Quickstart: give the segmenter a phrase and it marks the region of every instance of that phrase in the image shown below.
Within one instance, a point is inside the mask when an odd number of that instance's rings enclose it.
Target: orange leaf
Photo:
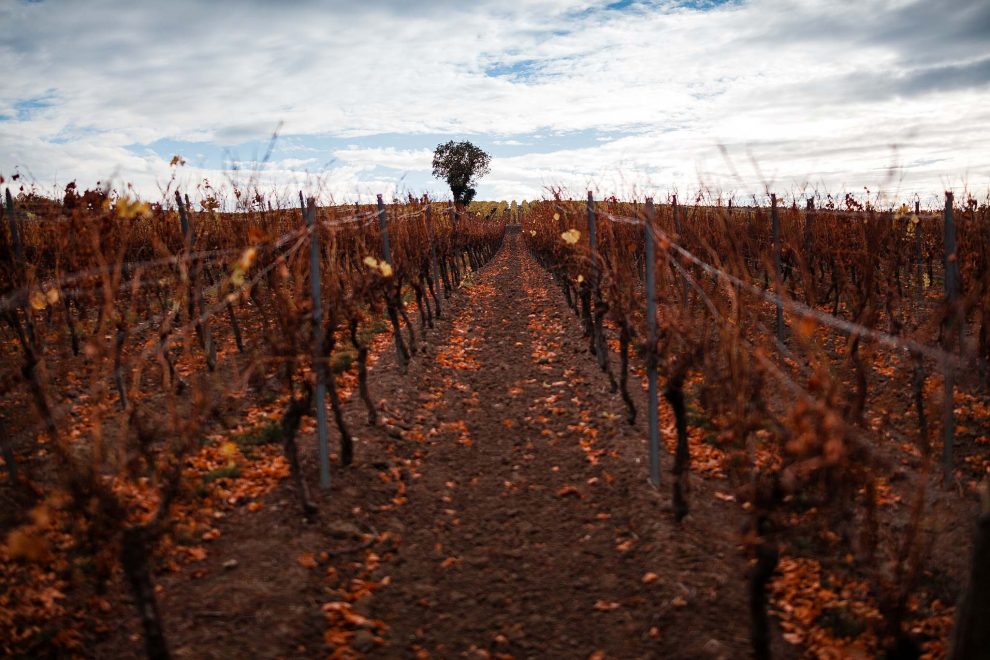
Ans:
[[[33,528],[26,528],[30,531],[23,529],[17,529],[10,533],[7,540],[7,550],[12,558],[24,558],[30,561],[40,561],[44,559],[48,556],[48,549],[46,540],[42,535],[37,533]]]
[[[315,568],[317,565],[317,561],[315,557],[312,553],[306,552],[308,553],[304,553],[297,558],[297,562],[303,567],[309,569]]]
[[[786,633],[782,634],[783,639],[790,644],[795,645],[801,644],[803,639],[801,634],[792,632],[793,633]]]

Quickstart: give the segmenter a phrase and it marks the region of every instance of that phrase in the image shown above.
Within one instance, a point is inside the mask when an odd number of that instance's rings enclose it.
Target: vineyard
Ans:
[[[929,490],[937,480],[944,487],[975,494],[988,469],[985,434],[990,294],[987,209],[970,200],[959,210],[948,193],[943,214],[874,209],[847,198],[846,209],[815,209],[815,199],[808,199],[806,209],[780,208],[774,195],[768,208],[692,207],[628,204],[612,199],[597,208],[590,194],[587,204],[544,202],[527,219],[528,243],[539,261],[554,274],[568,304],[580,318],[599,366],[627,403],[630,422],[638,412],[629,395],[630,346],[638,347],[649,383],[650,475],[658,486],[657,373],[665,379],[662,395],[673,421],[664,439],[674,458],[671,477],[673,516],[679,521],[690,512],[688,473],[692,467],[726,478],[749,517],[742,537],[754,562],[749,575],[753,652],[768,657],[770,640],[761,595],[768,586],[786,638],[840,651],[907,653],[918,636],[931,638],[926,652],[938,656],[952,624],[946,606],[956,598],[930,589],[932,552],[953,555],[962,541],[936,522],[947,503]],[[871,629],[845,648],[822,623],[834,611],[837,618],[874,620]],[[980,647],[958,642],[960,658]],[[619,353],[618,384],[608,355]],[[799,595],[811,582],[818,596]]]
[[[544,199],[519,206],[479,202],[465,206],[412,198],[351,206],[234,191],[235,211],[200,203],[171,188],[153,205],[107,189],[80,191],[71,183],[62,199],[7,191],[0,234],[2,328],[0,646],[13,657],[711,657],[972,657],[987,645],[990,584],[975,567],[990,545],[990,495],[983,484],[990,466],[990,208],[971,199],[932,210],[813,198],[740,207],[713,202]]]

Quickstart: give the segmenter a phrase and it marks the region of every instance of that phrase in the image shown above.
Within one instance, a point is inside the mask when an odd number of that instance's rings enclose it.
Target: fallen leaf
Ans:
[[[792,633],[784,633],[782,636],[784,640],[793,645],[800,645],[803,639],[799,633],[790,632]]]
[[[30,561],[40,561],[48,557],[48,547],[45,538],[35,530],[27,531],[24,529],[17,529],[10,533],[7,540],[6,549],[12,558],[24,558]]]

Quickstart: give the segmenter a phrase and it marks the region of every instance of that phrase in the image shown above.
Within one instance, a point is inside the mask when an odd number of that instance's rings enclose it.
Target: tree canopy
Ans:
[[[469,141],[456,142],[452,140],[435,148],[433,160],[433,176],[447,180],[455,202],[467,205],[474,199],[476,180],[489,172],[490,155]]]

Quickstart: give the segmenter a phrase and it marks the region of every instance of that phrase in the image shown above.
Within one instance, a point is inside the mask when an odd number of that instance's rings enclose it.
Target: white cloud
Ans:
[[[542,0],[523,3],[427,1],[259,3],[175,1],[165,15],[157,5],[107,0],[89,3],[48,0],[39,3],[9,2],[0,7],[0,64],[6,72],[0,104],[0,174],[27,167],[42,185],[76,178],[85,185],[115,174],[150,195],[171,176],[167,156],[143,147],[164,139],[200,142],[215,147],[265,139],[280,121],[286,136],[262,175],[276,186],[312,184],[341,197],[413,186],[429,187],[430,152],[421,148],[368,146],[367,135],[437,134],[512,148],[493,159],[492,174],[480,187],[481,197],[537,197],[546,185],[615,187],[618,192],[698,188],[699,182],[725,190],[760,192],[766,185],[788,193],[808,184],[836,190],[883,186],[896,192],[936,192],[947,186],[985,188],[990,174],[990,139],[986,131],[990,93],[990,5],[979,0],[873,0],[857,2],[749,0],[698,12],[669,1],[635,3],[624,11],[604,11],[583,0]],[[202,177],[224,181],[221,163],[198,159],[181,173],[187,186]],[[355,144],[315,150],[313,136],[336,136]],[[576,134],[566,147],[547,148],[545,136]]]
[[[379,166],[402,171],[419,170],[432,170],[432,151],[423,149],[419,150],[401,150],[393,148],[349,148],[332,152],[334,157],[341,162],[356,165],[361,165],[371,168]]]

